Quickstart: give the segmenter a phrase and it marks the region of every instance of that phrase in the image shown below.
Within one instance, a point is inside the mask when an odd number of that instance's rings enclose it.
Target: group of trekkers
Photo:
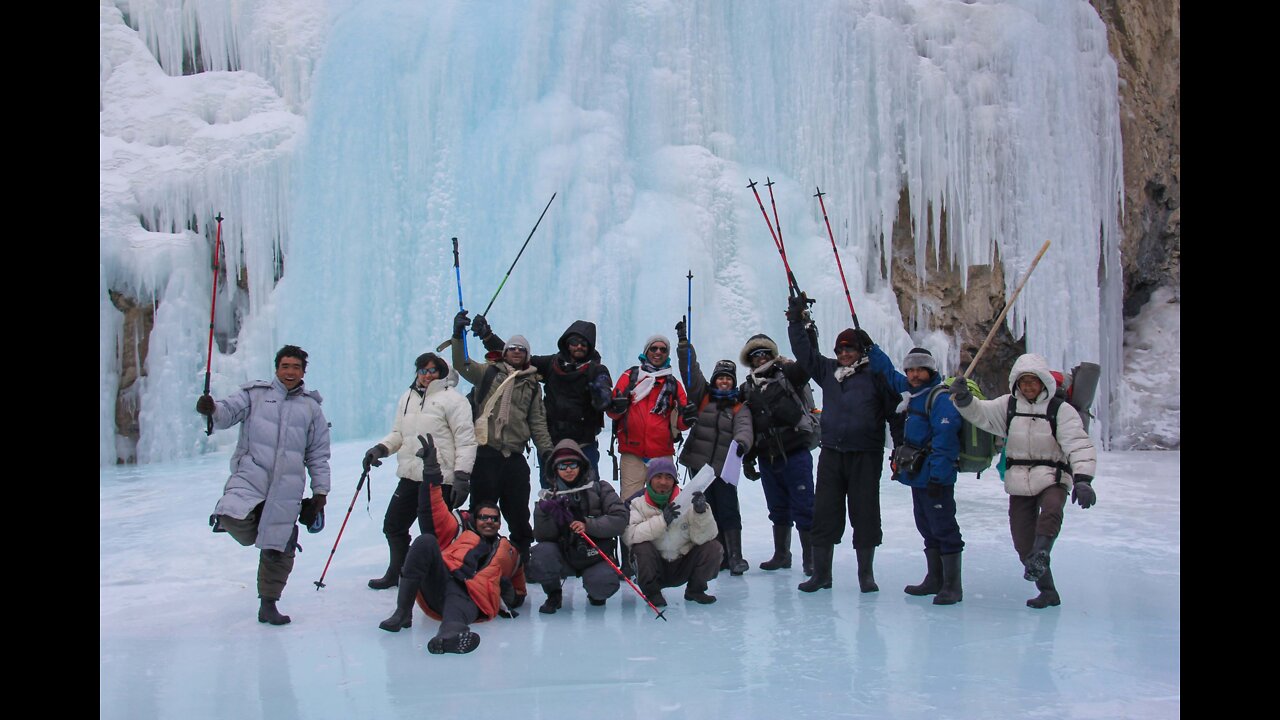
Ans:
[[[1038,609],[1060,604],[1048,561],[1069,494],[1084,509],[1094,504],[1095,450],[1077,410],[1059,399],[1058,382],[1045,359],[1032,353],[1017,358],[1009,377],[1009,393],[991,400],[976,399],[964,379],[947,385],[936,360],[925,348],[913,348],[897,367],[861,328],[838,333],[831,358],[822,354],[803,293],[787,304],[789,357],[765,334],[750,336],[735,360],[718,359],[707,376],[682,321],[676,325],[676,344],[660,333],[646,338],[636,363],[614,380],[596,350],[596,325],[577,319],[561,334],[554,354],[535,355],[524,335],[498,336],[485,317],[459,312],[454,320],[451,362],[430,351],[416,358],[414,380],[397,400],[391,431],[364,455],[365,472],[395,454],[399,481],[382,522],[390,558],[384,574],[367,582],[374,590],[397,588],[396,609],[379,627],[392,633],[411,626],[414,604],[442,624],[427,648],[433,653],[469,653],[481,640],[470,626],[499,615],[514,617],[527,598],[526,581],[542,585],[541,614],[563,610],[566,580],[580,577],[589,605],[603,606],[627,581],[658,613],[667,603],[662,590],[683,586],[686,603],[712,604],[709,583],[724,569],[734,576],[745,574],[736,469],[763,486],[773,537],[773,554],[758,567],[767,571],[793,567],[792,528],[798,533],[805,594],[831,588],[834,549],[844,537],[847,507],[861,593],[875,592],[874,557],[882,538],[879,492],[888,430],[894,448],[890,465],[894,478],[911,488],[915,520],[924,544],[927,575],[904,591],[945,606],[962,601],[962,540],[954,500],[963,425],[1006,439],[1004,479],[1014,546],[1039,594],[1026,604]],[[219,429],[241,424],[231,477],[210,521],[242,544],[259,546],[259,621],[274,624],[290,622],[275,606],[293,565],[299,518],[312,532],[321,527],[328,482],[329,433],[318,394],[301,386],[308,355],[293,345],[277,353],[275,381],[250,383],[222,401],[203,394],[196,405]],[[599,440],[607,415],[617,445],[617,485],[601,476]],[[685,495],[678,483],[677,461],[693,478],[709,467],[715,478]],[[485,345],[485,359],[470,359],[464,347],[468,328]],[[531,442],[539,465],[536,499],[526,452]],[[810,379],[822,389],[823,409],[814,408]],[[312,497],[304,500],[304,467],[311,475]],[[474,386],[468,397],[457,391],[460,377]],[[688,430],[677,460],[674,446]],[[812,451],[819,448],[815,480]],[[409,542],[415,518],[419,536]]]

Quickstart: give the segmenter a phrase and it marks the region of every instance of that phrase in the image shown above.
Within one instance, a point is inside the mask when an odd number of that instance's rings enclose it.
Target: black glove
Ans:
[[[698,423],[698,409],[696,405],[691,403],[681,408],[681,416],[686,425],[691,428]]]
[[[471,473],[463,471],[455,471],[454,475],[452,497],[450,505],[454,508],[462,507],[469,495]]]
[[[212,416],[216,409],[216,404],[213,398],[207,394],[203,394],[199,398],[196,404],[196,411],[200,414],[207,416]]]
[[[695,513],[702,514],[706,512],[708,505],[704,493],[701,491],[695,491],[691,497],[691,506]]]
[[[789,322],[804,322],[809,319],[808,306],[810,302],[806,295],[802,292],[797,295],[790,297],[788,301],[788,308],[786,312],[786,317]]]
[[[615,397],[612,401],[610,411],[616,414],[622,414],[628,411],[631,401],[630,396],[622,395],[624,396]]]
[[[680,516],[680,512],[673,503],[669,502],[663,507],[662,515],[667,526],[669,526]]]
[[[471,320],[467,316],[467,311],[462,310],[455,314],[453,332],[453,337],[461,340],[464,336],[467,326],[471,324]]]
[[[942,484],[931,481],[927,485],[927,494],[929,498],[934,499],[941,497],[942,493]]]
[[[686,326],[687,324],[687,317],[682,315],[682,319],[674,326],[677,333],[677,338],[679,343],[688,343],[688,338]]]
[[[874,344],[873,340],[865,330],[860,328],[855,330],[855,336],[857,341],[860,345],[859,351],[865,354]]]
[[[973,397],[964,378],[957,378],[949,387],[950,392],[953,404],[958,408],[966,407],[973,401]]]
[[[747,447],[741,443],[736,446],[736,455],[740,458],[744,456],[747,451]]]
[[[492,330],[484,315],[478,315],[471,324],[471,328],[474,335],[482,341],[486,339],[492,334]]]
[[[743,474],[749,479],[753,481],[758,481],[761,477],[761,476],[756,467],[755,461],[753,459],[744,460],[743,467]]]
[[[503,576],[500,580],[500,593],[503,603],[510,608],[517,607],[516,600],[516,593],[513,583],[507,578]]]
[[[312,501],[317,513],[322,512],[327,503],[327,495],[323,494],[313,494]]]
[[[423,460],[423,481],[433,485],[439,485],[443,483],[441,468],[437,459],[437,451],[432,435],[417,435],[421,446],[415,455]]]
[[[369,472],[371,466],[381,466],[381,458],[386,457],[389,453],[388,449],[380,443],[367,450],[362,462],[364,472]]]
[[[1084,475],[1076,475],[1073,484],[1071,496],[1072,501],[1080,505],[1081,509],[1087,509],[1096,503],[1096,493],[1091,486],[1092,476]]]
[[[476,576],[476,569],[465,562],[450,573],[453,578],[464,583]]]

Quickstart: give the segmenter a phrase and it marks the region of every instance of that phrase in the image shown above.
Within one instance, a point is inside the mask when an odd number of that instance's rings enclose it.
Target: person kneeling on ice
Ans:
[[[703,492],[693,492],[690,501],[691,511],[684,522],[677,522],[682,514],[675,502],[681,491],[676,485],[676,467],[669,458],[655,458],[648,463],[646,483],[641,494],[631,501],[629,523],[623,534],[624,541],[629,547],[641,590],[655,606],[663,607],[667,605],[660,589],[666,587],[676,587],[687,583],[684,599],[702,604],[714,603],[717,599],[706,592],[709,582],[717,577],[724,549],[716,539],[718,529]]]
[[[258,381],[243,385],[237,393],[216,402],[208,393],[198,399],[196,411],[211,418],[213,427],[223,429],[240,423],[238,443],[231,459],[232,473],[210,519],[214,532],[227,532],[243,546],[256,545],[260,550],[256,588],[260,599],[258,622],[280,625],[290,623],[290,617],[279,612],[276,606],[294,566],[300,513],[319,515],[323,510],[330,487],[330,427],[321,409],[322,399],[318,392],[305,390],[303,384],[308,354],[297,346],[286,345],[275,354],[276,376],[272,381]],[[303,470],[310,475],[312,497],[309,503],[303,500],[306,482]],[[303,519],[311,532],[323,527],[322,516],[317,525]]]
[[[423,481],[429,488],[434,534],[420,535],[411,546],[402,569],[395,612],[380,624],[379,628],[392,632],[411,627],[413,605],[416,600],[428,616],[442,621],[437,634],[427,644],[431,654],[472,652],[479,644],[480,636],[468,627],[475,622],[491,620],[497,615],[514,618],[526,595],[524,573],[518,552],[508,540],[500,535],[501,513],[495,504],[483,502],[472,505],[474,524],[468,522],[467,514],[450,512],[441,490],[443,479],[433,438],[428,435],[418,437],[423,467]]]
[[[610,483],[595,478],[586,455],[575,440],[563,439],[554,449],[548,464],[547,484],[534,508],[533,534],[537,542],[533,547],[527,576],[530,581],[541,583],[548,597],[539,610],[545,614],[554,614],[562,605],[562,579],[572,576],[581,577],[591,605],[602,606],[620,587],[619,575],[600,555],[601,551],[612,554],[616,538],[627,528],[628,511]],[[598,549],[581,537],[583,531],[589,536]]]
[[[1024,579],[1035,582],[1040,594],[1025,603],[1036,610],[1061,604],[1050,569],[1050,551],[1060,531],[1068,495],[1085,510],[1096,503],[1096,494],[1091,485],[1096,467],[1096,449],[1076,409],[1055,394],[1058,386],[1046,359],[1036,354],[1024,354],[1015,361],[1009,376],[1011,393],[991,400],[975,400],[964,382],[954,382],[950,390],[954,404],[964,418],[982,429],[1007,439],[1004,485],[1009,497],[1009,522],[1014,545],[1025,568]]]

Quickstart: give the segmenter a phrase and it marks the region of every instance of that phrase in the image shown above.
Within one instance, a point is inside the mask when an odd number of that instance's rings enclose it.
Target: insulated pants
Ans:
[[[424,534],[414,540],[402,570],[401,583],[409,583],[417,588],[426,605],[441,616],[442,622],[436,637],[451,637],[469,629],[470,624],[479,618],[479,610],[467,591],[465,584],[453,578],[443,558],[441,549],[434,535]]]
[[[793,523],[799,530],[808,531],[813,527],[815,499],[812,456],[809,450],[802,449],[787,455],[785,459],[771,460],[764,457],[759,457],[759,469],[770,520],[773,525],[791,527]]]
[[[721,534],[726,531],[742,530],[742,524],[737,487],[717,478],[705,489],[704,494],[713,513],[718,528]]]
[[[298,534],[298,528],[295,524],[286,552],[261,549],[257,573],[257,591],[260,598],[268,600],[278,601],[294,566]],[[218,516],[221,525],[241,546],[252,546],[256,541],[262,505],[261,503],[242,520],[223,515]]]
[[[1009,516],[1012,539],[1020,560],[1025,560],[1031,552],[1036,536],[1040,534],[1054,539],[1059,535],[1068,494],[1066,487],[1061,484],[1056,484],[1045,489],[1035,496],[1021,496],[1011,495],[1009,499]]]
[[[433,521],[430,505],[429,487],[426,483],[405,478],[400,478],[396,489],[390,499],[384,517],[383,532],[390,545],[394,547],[399,544],[408,547],[409,541],[409,531],[416,518],[420,534],[434,534]],[[443,486],[445,501],[449,501],[451,493],[451,486]]]
[[[914,513],[916,526],[924,541],[925,550],[937,548],[942,556],[961,552],[964,546],[956,516],[956,507],[954,495],[955,486],[935,483],[926,488],[911,487]],[[937,497],[930,497],[930,487],[937,493]]]
[[[575,576],[579,573],[565,561],[564,555],[558,543],[553,541],[541,541],[533,546],[529,565],[526,569],[526,579],[531,582],[541,583],[545,589],[559,589],[561,579]],[[612,597],[620,589],[620,576],[603,560],[601,560],[581,571],[583,586],[590,597],[600,600]]]
[[[876,547],[882,543],[882,529],[879,490],[879,485],[883,464],[883,450],[843,452],[823,447],[819,456],[812,540],[815,545],[834,545],[840,543],[845,529],[845,505],[852,528],[852,543],[854,548]]]
[[[501,453],[487,446],[483,446],[478,449],[471,480],[470,508],[474,508],[482,502],[497,503],[508,529],[510,542],[524,555],[528,553],[532,544],[533,534],[530,522],[530,468],[524,457],[517,453],[503,458]]]
[[[632,558],[636,569],[638,584],[646,595],[665,587],[676,587],[687,583],[686,592],[706,591],[709,581],[717,577],[724,550],[719,542],[713,539],[703,544],[694,546],[687,554],[672,561],[664,560],[652,542],[644,542],[631,546]]]

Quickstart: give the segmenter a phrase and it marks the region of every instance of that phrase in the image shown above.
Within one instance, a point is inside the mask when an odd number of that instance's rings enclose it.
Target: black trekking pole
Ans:
[[[481,315],[487,317],[488,313],[497,297],[529,242],[555,197],[557,193],[554,192],[525,241],[515,259],[494,294],[485,310]]]
[[[692,314],[691,307],[691,291],[692,273],[690,269],[687,276],[688,282],[688,300],[687,313],[685,321],[685,330],[686,338],[691,346],[691,318]],[[686,364],[686,372],[685,377],[688,381],[691,377],[692,350],[690,352]]]
[[[599,547],[584,531],[578,531],[578,534],[582,537],[590,544],[618,575],[630,585],[637,593],[657,614],[655,619],[660,618],[667,622],[663,611],[659,610],[635,584],[618,567]]]
[[[854,325],[855,329],[861,329],[851,298],[841,261],[830,225],[824,201],[822,199],[825,194],[821,192],[819,187],[815,186],[816,193],[815,196],[819,199],[832,247],[835,257]]]
[[[329,557],[323,570],[320,579],[314,582],[318,591],[326,585],[323,581],[334,555],[359,494],[369,476],[370,470],[366,468],[360,478],[354,495],[335,541]],[[371,503],[371,480],[368,487],[369,496],[369,500]]]
[[[460,276],[460,270],[458,241],[458,237],[453,237],[452,240],[455,275],[458,289],[459,307],[460,311],[465,311]],[[463,344],[464,358],[469,362],[469,352],[464,338]]]
[[[204,395],[209,395],[210,387],[212,347],[214,332],[214,321],[216,309],[216,301],[218,270],[218,260],[220,249],[221,223],[223,219],[220,213],[216,216],[217,226],[215,247],[213,257],[213,290],[211,302],[211,313],[209,327],[207,362],[204,384]],[[213,427],[213,417],[211,413],[207,418],[206,436],[212,435]]]

